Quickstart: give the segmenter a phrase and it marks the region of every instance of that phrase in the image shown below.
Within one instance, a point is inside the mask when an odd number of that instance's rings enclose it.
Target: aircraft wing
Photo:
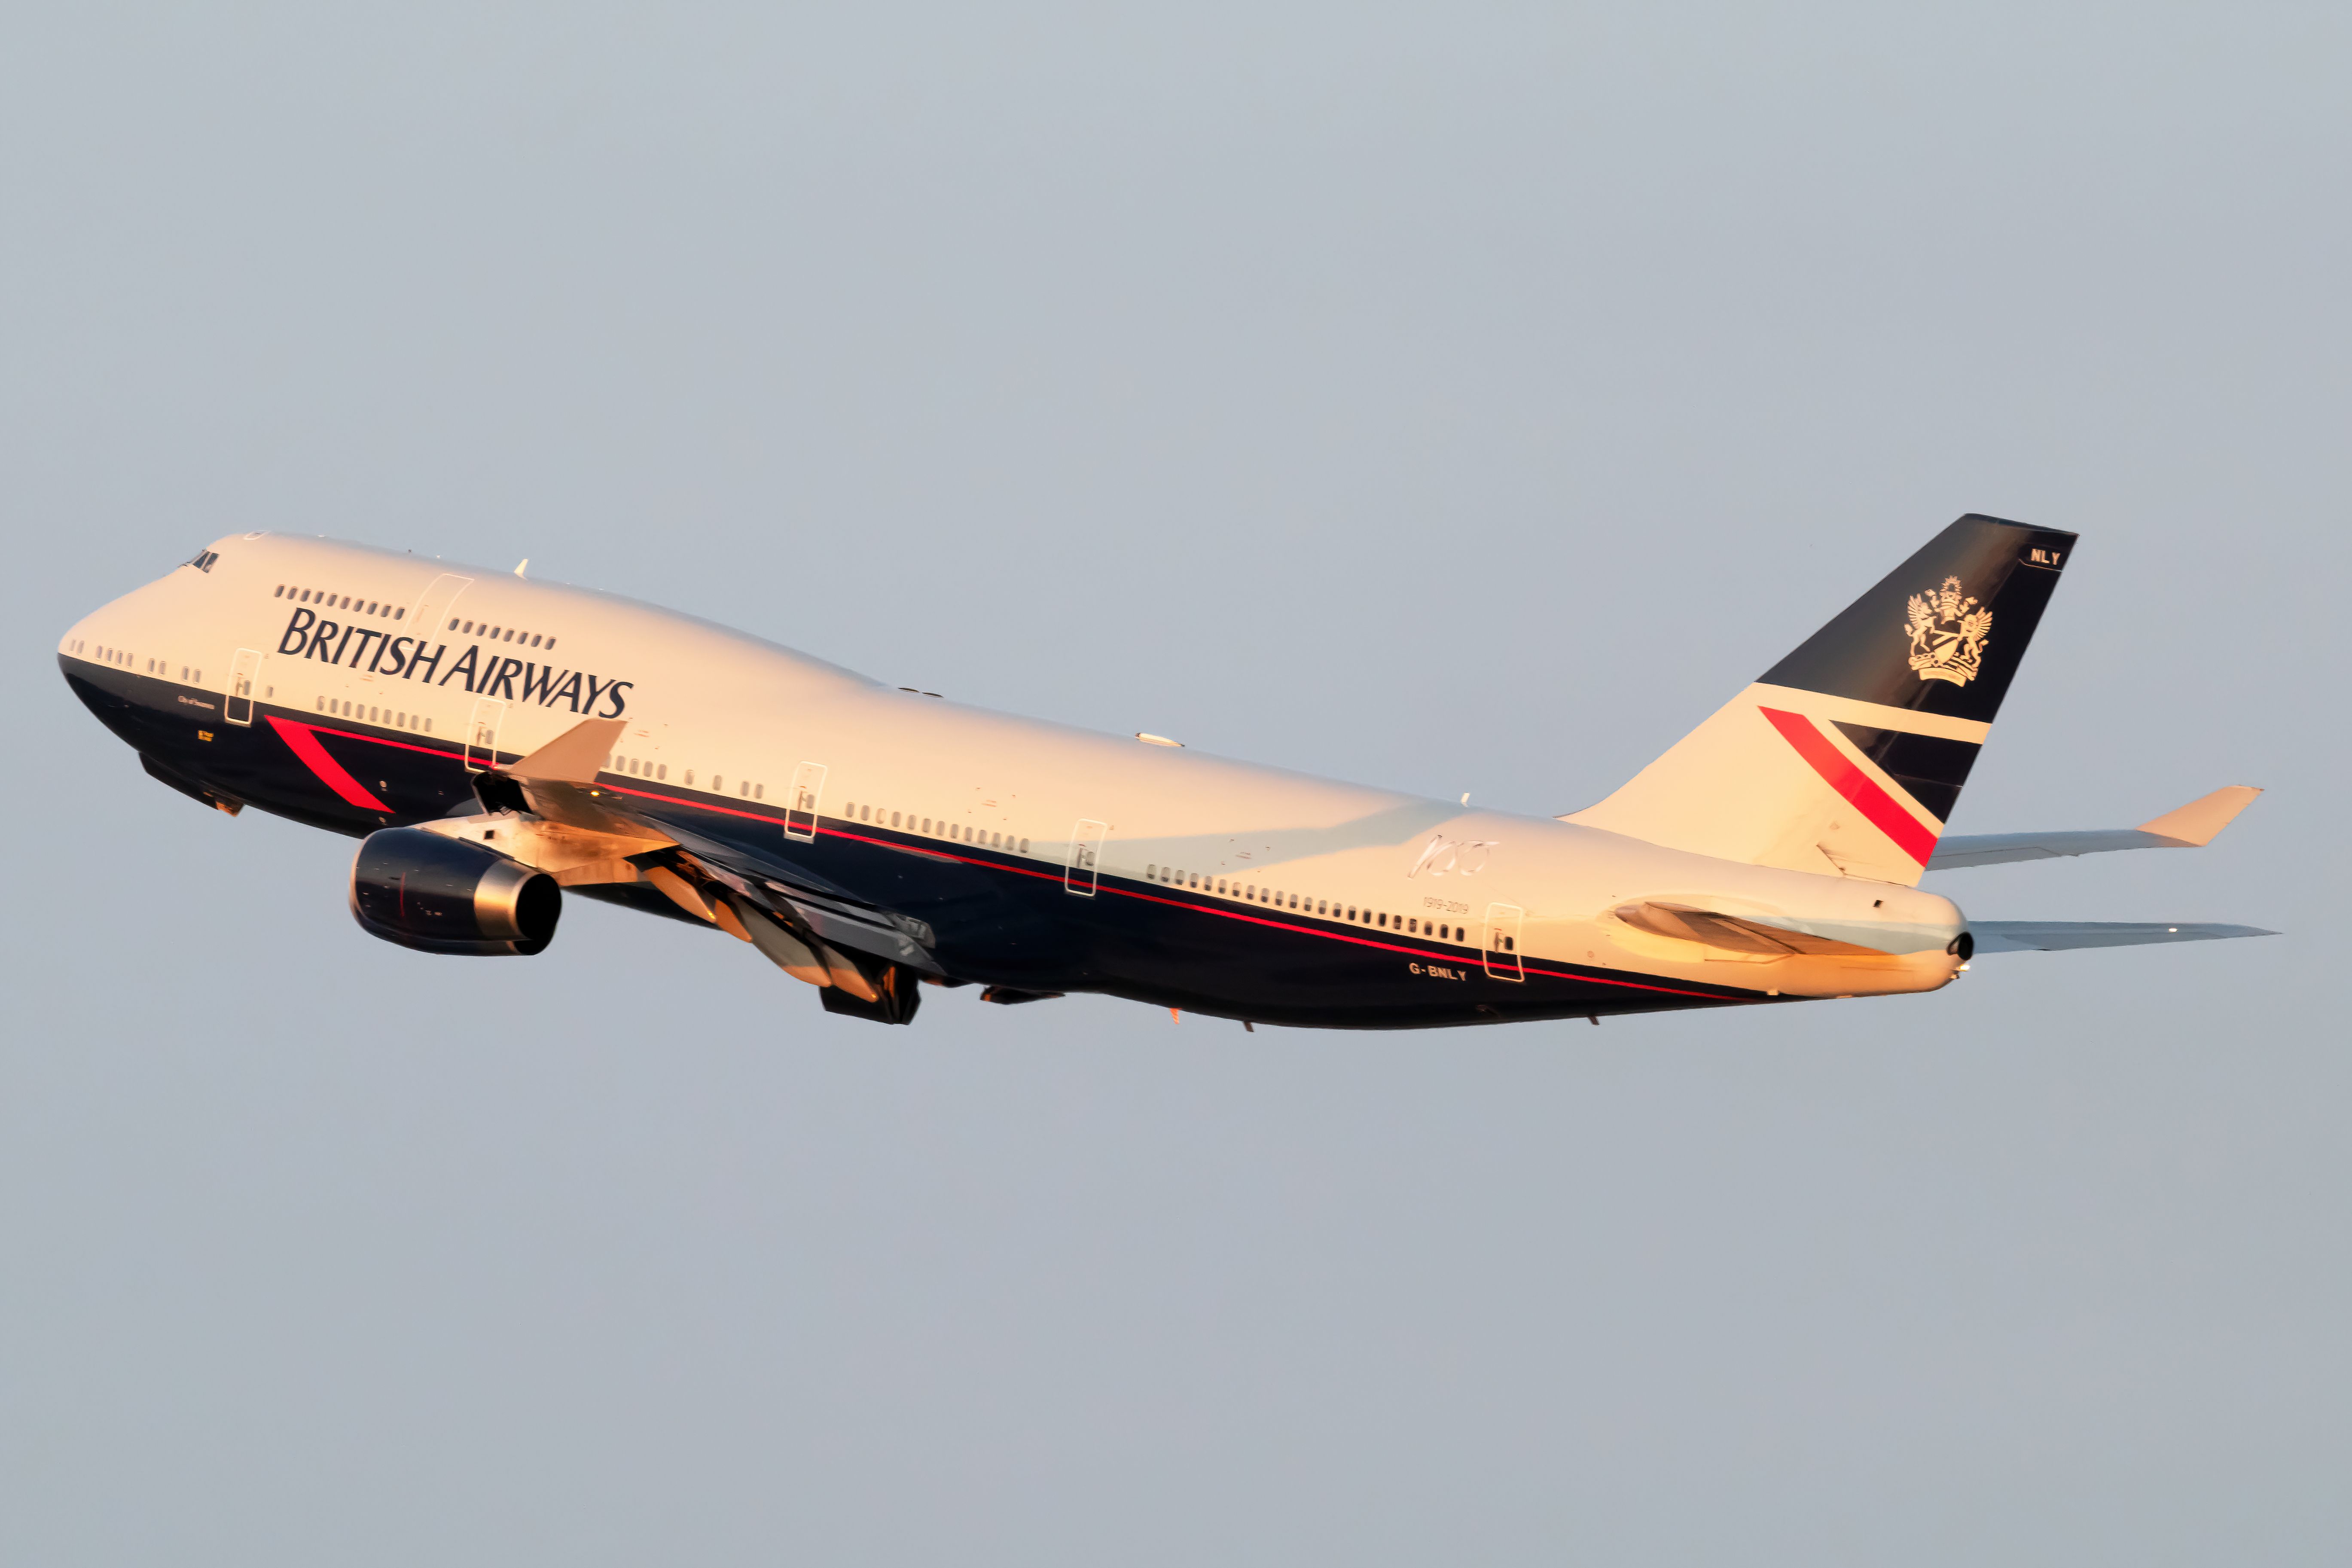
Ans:
[[[1976,954],[2025,951],[2053,951],[2263,936],[2280,933],[2249,926],[2225,924],[2107,922],[1994,921],[1970,921]]]
[[[1958,836],[1947,836],[1938,842],[1926,868],[1932,871],[2016,861],[2037,860],[2126,849],[2198,847],[2207,844],[2263,791],[2253,786],[2236,785],[2221,788],[2191,803],[2133,828],[2100,830]],[[2234,930],[2224,934],[2244,934]]]
[[[485,808],[527,810],[576,841],[604,847],[573,851],[583,862],[558,878],[569,886],[646,885],[679,910],[751,943],[786,972],[827,992],[827,1008],[844,1010],[831,993],[844,992],[898,1023],[913,1014],[912,995],[885,994],[898,978],[872,960],[938,977],[945,973],[931,952],[937,937],[927,922],[877,904],[801,865],[779,842],[749,843],[701,831],[625,792],[604,788],[595,781],[625,725],[622,721],[586,721],[504,770],[482,775],[475,786]]]

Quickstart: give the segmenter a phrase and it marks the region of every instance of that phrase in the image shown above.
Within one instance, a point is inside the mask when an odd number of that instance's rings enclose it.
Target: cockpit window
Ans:
[[[201,571],[208,573],[218,558],[217,553],[207,549],[200,551],[183,564],[194,567]]]

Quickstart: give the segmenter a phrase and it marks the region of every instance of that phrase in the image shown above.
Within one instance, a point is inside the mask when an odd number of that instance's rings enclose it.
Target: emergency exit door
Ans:
[[[452,628],[443,623],[450,620],[458,596],[474,581],[470,577],[446,573],[436,577],[415,605],[404,629],[420,640],[415,654],[424,654],[430,645],[439,642]]]
[[[497,767],[499,733],[508,704],[502,700],[485,697],[478,700],[469,721],[466,741],[465,765],[468,772],[482,772]]]
[[[815,837],[822,794],[828,770],[825,764],[803,762],[795,769],[787,797],[784,831],[787,837],[812,842]]]
[[[1108,824],[1091,819],[1081,819],[1075,825],[1066,863],[1065,886],[1066,893],[1093,898],[1097,889],[1100,853],[1108,833]]]
[[[1483,957],[1486,973],[1492,978],[1514,982],[1523,981],[1524,973],[1519,948],[1523,909],[1504,903],[1491,903],[1486,913]]]
[[[226,721],[234,725],[249,726],[253,719],[254,689],[262,658],[259,650],[241,648],[235,653],[227,692],[223,707],[223,716]]]

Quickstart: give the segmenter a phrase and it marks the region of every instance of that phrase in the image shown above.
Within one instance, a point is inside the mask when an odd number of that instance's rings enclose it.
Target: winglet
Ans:
[[[593,784],[627,723],[620,719],[588,719],[520,760],[506,771],[516,779],[529,782]]]
[[[2227,785],[2183,806],[2140,825],[2138,831],[2158,836],[2189,847],[2205,847],[2263,791],[2255,786]]]

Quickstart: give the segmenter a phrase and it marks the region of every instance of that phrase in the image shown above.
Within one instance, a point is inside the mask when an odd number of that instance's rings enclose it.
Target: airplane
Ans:
[[[1924,872],[2098,852],[2205,846],[2261,792],[2232,785],[2129,829],[1950,837],[1944,828],[2075,543],[2075,534],[1974,514],[1960,517],[1607,799],[1554,818],[1498,812],[1208,755],[1154,734],[1105,735],[897,689],[759,637],[623,597],[354,543],[259,532],[227,537],[77,623],[58,651],[68,686],[162,784],[233,816],[247,805],[358,839],[347,902],[364,931],[427,953],[529,956],[548,947],[569,894],[667,917],[744,942],[842,1016],[907,1025],[930,985],[1010,1005],[1084,992],[1255,1025],[1388,1029],[1573,1018],[1937,991],[1985,954],[2276,934],[2236,924],[1979,921],[1919,883]]]

